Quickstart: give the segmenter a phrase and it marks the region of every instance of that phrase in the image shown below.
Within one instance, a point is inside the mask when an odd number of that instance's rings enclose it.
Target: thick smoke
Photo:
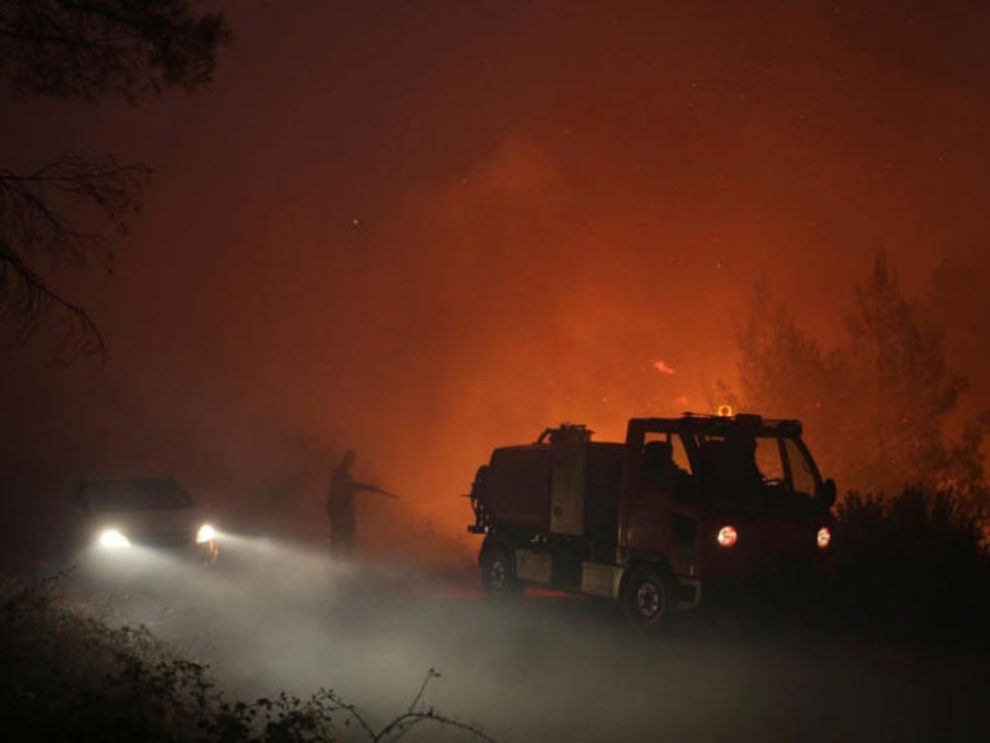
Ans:
[[[381,725],[407,705],[429,667],[442,673],[429,687],[425,703],[448,715],[477,724],[502,741],[759,740],[783,737],[807,740],[895,740],[972,733],[986,689],[978,664],[964,664],[918,651],[912,654],[833,636],[793,633],[780,623],[761,629],[736,623],[695,621],[661,637],[643,635],[623,625],[613,604],[543,592],[509,603],[484,599],[465,576],[439,577],[383,562],[356,564],[332,561],[320,550],[299,543],[223,535],[221,563],[209,571],[160,554],[146,553],[132,571],[99,573],[98,589],[81,591],[81,605],[115,623],[143,623],[191,657],[211,664],[213,676],[228,695],[249,699],[287,690],[305,697],[321,686],[334,688]],[[430,727],[414,740],[467,740]]]
[[[239,3],[227,10],[237,36],[210,90],[191,98],[173,97],[136,109],[23,102],[3,123],[5,141],[22,143],[10,167],[43,162],[53,150],[116,151],[124,160],[145,159],[158,170],[145,213],[121,248],[116,274],[57,275],[58,286],[89,308],[106,335],[109,359],[42,374],[44,343],[5,357],[0,384],[4,478],[35,511],[80,477],[173,473],[204,499],[313,519],[334,457],[353,445],[367,470],[404,495],[404,504],[455,535],[469,516],[461,495],[494,443],[528,440],[546,425],[575,420],[615,439],[629,415],[709,410],[714,383],[734,376],[733,334],[755,281],[764,279],[826,343],[841,330],[842,297],[883,247],[913,294],[922,295],[943,251],[982,244],[986,98],[985,10],[971,6],[759,5],[759,12],[701,3],[575,9],[566,3],[506,10],[501,2],[483,10],[452,5],[419,12],[314,5],[290,11]]]

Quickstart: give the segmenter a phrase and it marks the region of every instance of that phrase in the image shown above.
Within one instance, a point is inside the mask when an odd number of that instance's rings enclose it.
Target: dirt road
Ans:
[[[145,623],[191,656],[209,661],[220,684],[236,696],[268,695],[282,688],[306,696],[321,686],[333,688],[382,720],[406,705],[429,667],[443,673],[428,689],[427,702],[447,714],[476,724],[503,741],[942,740],[982,738],[990,723],[990,663],[986,657],[949,654],[797,629],[756,629],[731,622],[690,621],[666,636],[643,636],[625,627],[610,604],[546,593],[496,605],[480,595],[468,574],[436,576],[396,567],[333,563],[322,553],[261,540],[242,539],[226,546],[226,564],[208,572],[156,555],[112,591],[89,595],[93,606],[117,623]]]

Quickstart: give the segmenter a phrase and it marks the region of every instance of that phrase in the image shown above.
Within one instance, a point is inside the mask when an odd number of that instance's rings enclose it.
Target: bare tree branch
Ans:
[[[17,98],[37,95],[93,101],[119,96],[132,103],[175,86],[190,92],[211,81],[218,47],[230,40],[230,32],[221,14],[196,14],[188,0],[0,0],[0,81],[5,82]],[[93,253],[100,253],[108,268],[113,257],[102,231],[87,232],[76,227],[79,206],[92,208],[119,233],[126,233],[129,221],[139,210],[141,193],[151,171],[143,165],[121,165],[111,156],[94,160],[66,155],[31,173],[0,172],[0,331],[11,331],[13,344],[22,344],[33,337],[49,314],[60,319],[64,330],[53,360],[65,362],[80,354],[104,354],[103,338],[85,310],[54,291],[44,276],[60,266],[82,267]]]
[[[397,716],[375,733],[353,706],[342,707],[356,719],[374,743],[393,742],[401,740],[411,729],[425,722],[432,722],[442,726],[456,729],[469,733],[471,736],[490,743],[495,743],[495,740],[476,727],[438,713],[433,708],[421,709],[420,704],[429,684],[442,675],[433,668],[429,668],[424,679],[405,712]]]
[[[65,362],[78,355],[105,355],[103,338],[85,310],[56,293],[40,276],[37,266],[42,259],[52,271],[63,265],[82,267],[93,253],[97,253],[109,269],[113,258],[104,236],[80,231],[60,208],[92,207],[119,232],[126,232],[129,218],[139,212],[141,193],[151,171],[144,165],[121,165],[111,156],[90,160],[67,155],[27,175],[0,171],[0,315],[14,345],[24,344],[33,337],[45,319],[54,313],[61,321],[63,331],[52,361]]]

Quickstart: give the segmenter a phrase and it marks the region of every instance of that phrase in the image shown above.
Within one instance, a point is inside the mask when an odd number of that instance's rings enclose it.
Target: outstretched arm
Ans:
[[[371,484],[357,482],[353,482],[352,486],[355,490],[367,492],[371,492],[382,495],[389,498],[398,500],[398,496],[383,489],[375,485]]]

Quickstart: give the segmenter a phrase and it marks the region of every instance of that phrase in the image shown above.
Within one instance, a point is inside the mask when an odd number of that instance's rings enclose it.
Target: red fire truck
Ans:
[[[585,426],[565,424],[545,431],[535,443],[495,448],[489,463],[478,470],[470,496],[476,520],[468,530],[485,536],[479,555],[483,589],[493,596],[519,594],[525,585],[552,587],[618,600],[631,620],[645,627],[659,627],[681,612],[690,610],[722,587],[741,589],[779,575],[812,575],[822,570],[828,560],[836,488],[833,480],[824,480],[802,438],[799,420],[766,420],[757,415],[709,416],[687,414],[679,418],[637,418],[629,421],[625,443],[597,442]]]

